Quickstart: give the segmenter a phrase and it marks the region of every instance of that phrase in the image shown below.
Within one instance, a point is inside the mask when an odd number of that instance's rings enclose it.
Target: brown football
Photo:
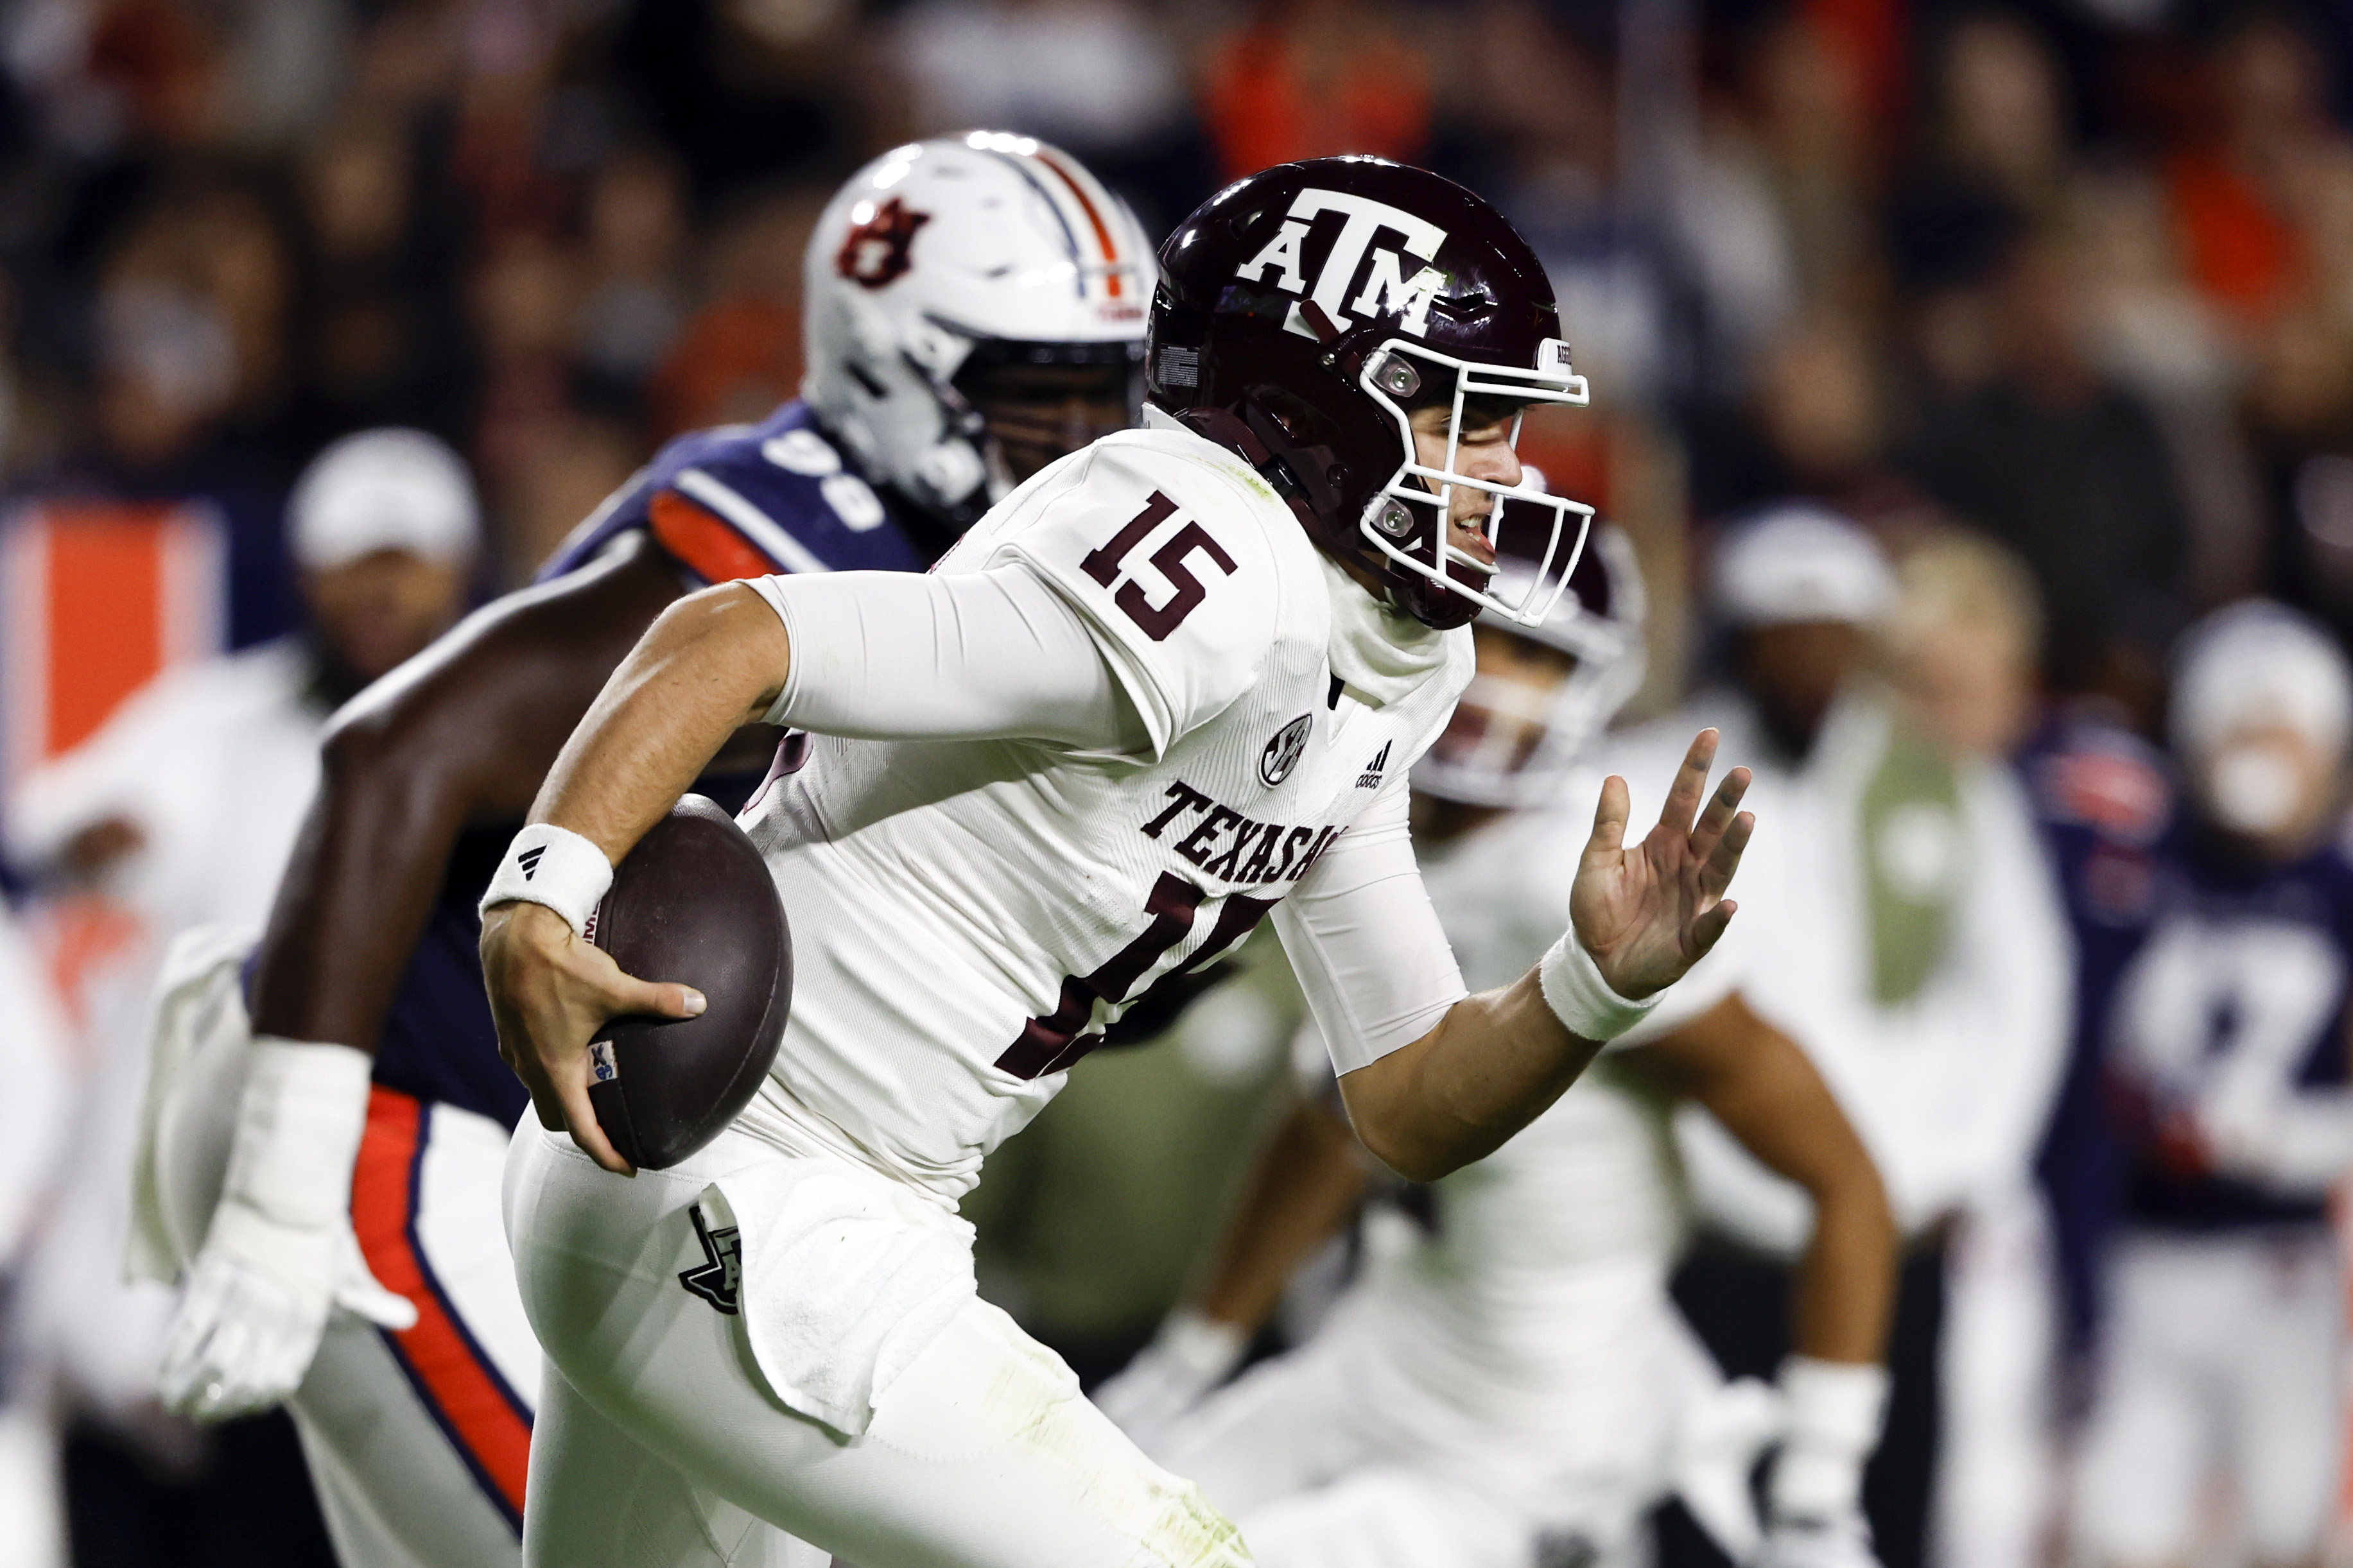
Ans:
[[[683,983],[703,993],[707,1011],[685,1021],[629,1015],[612,1020],[592,1043],[590,1099],[600,1126],[617,1152],[640,1169],[673,1166],[706,1145],[749,1101],[776,1057],[788,1014],[792,985],[791,944],[783,910],[765,865],[747,836],[723,809],[703,796],[688,795],[622,859],[588,933],[629,974],[649,981]]]

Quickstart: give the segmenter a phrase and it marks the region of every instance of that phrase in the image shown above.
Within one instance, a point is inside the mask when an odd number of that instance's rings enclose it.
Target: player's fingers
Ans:
[[[1701,731],[1691,744],[1664,801],[1659,822],[1681,833],[1689,833],[1704,795],[1718,742],[1719,732],[1712,727]]]
[[[1694,963],[1704,956],[1723,935],[1737,908],[1736,901],[1726,900],[1718,902],[1693,923],[1690,953]]]
[[[1615,855],[1622,849],[1625,830],[1630,811],[1630,791],[1623,778],[1613,774],[1604,780],[1599,795],[1591,835],[1584,857],[1590,860],[1596,854]]]
[[[577,1074],[555,1075],[555,1087],[563,1105],[565,1121],[575,1142],[600,1166],[621,1175],[635,1176],[634,1167],[615,1150],[600,1126],[588,1096],[585,1067]]]
[[[249,1395],[245,1381],[254,1355],[251,1331],[234,1314],[222,1321],[208,1342],[201,1365],[202,1384],[195,1391],[195,1413],[199,1419],[216,1422],[239,1411]]]
[[[679,1019],[696,1017],[707,1009],[707,1000],[700,991],[681,984],[645,982],[617,972],[617,978],[607,986],[607,999],[612,1002],[615,1016],[626,1014],[645,1015]]]
[[[1732,770],[1710,797],[1690,838],[1693,854],[1704,858],[1709,855],[1734,820],[1751,781],[1750,771],[1744,767]]]
[[[156,1379],[158,1397],[168,1406],[178,1410],[200,1390],[200,1383],[207,1374],[209,1347],[223,1321],[223,1307],[217,1279],[211,1268],[201,1267],[195,1271],[171,1324]]]
[[[526,1089],[543,1129],[553,1131],[564,1130],[566,1124],[564,1106],[529,1037],[517,1022],[502,1016],[497,1021],[501,1057]]]
[[[184,1317],[174,1323],[172,1341],[166,1349],[156,1376],[157,1399],[167,1408],[184,1415],[192,1414],[193,1398],[204,1372],[204,1349],[214,1325],[208,1322],[193,1322]]]
[[[1701,894],[1707,899],[1720,899],[1732,881],[1745,849],[1753,834],[1756,820],[1753,814],[1744,812],[1738,814],[1713,848],[1701,870],[1698,884]]]

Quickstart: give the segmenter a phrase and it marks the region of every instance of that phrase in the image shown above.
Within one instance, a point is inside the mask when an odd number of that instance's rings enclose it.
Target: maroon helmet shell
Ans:
[[[1552,289],[1533,250],[1490,205],[1463,187],[1429,172],[1367,156],[1284,163],[1227,186],[1182,223],[1163,247],[1146,358],[1147,395],[1154,404],[1239,450],[1253,444],[1278,465],[1270,471],[1325,552],[1360,563],[1388,583],[1398,606],[1434,626],[1461,625],[1484,607],[1513,613],[1482,598],[1487,570],[1444,545],[1443,507],[1430,504],[1457,474],[1417,468],[1404,415],[1418,406],[1485,394],[1514,401],[1584,402],[1584,383],[1569,372]],[[1574,502],[1548,501],[1555,520],[1590,511]],[[1556,577],[1565,579],[1568,563],[1555,556]]]

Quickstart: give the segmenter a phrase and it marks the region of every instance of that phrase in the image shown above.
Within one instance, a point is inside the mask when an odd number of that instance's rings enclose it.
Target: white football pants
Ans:
[[[617,1177],[526,1117],[514,1136],[508,1166],[508,1216],[523,1300],[546,1354],[545,1396],[533,1437],[524,1557],[540,1568],[815,1568],[826,1560],[787,1542],[786,1531],[862,1568],[1245,1568],[1250,1560],[1233,1531],[1189,1486],[1155,1466],[1082,1395],[1066,1367],[994,1308],[973,1298],[876,1397],[870,1429],[853,1439],[784,1405],[754,1359],[743,1311],[797,1317],[794,1302],[719,1305],[681,1280],[716,1267],[690,1211],[717,1177],[765,1162],[800,1159],[734,1131],[676,1168]],[[835,1162],[837,1175],[883,1183],[881,1175]],[[734,1213],[747,1235],[762,1216]],[[812,1280],[812,1312],[826,1283]]]
[[[2075,1502],[2078,1536],[2098,1563],[2135,1565],[2182,1561],[2190,1546],[2204,1476],[2216,1464],[2230,1471],[2241,1503],[2240,1533],[2258,1564],[2294,1562],[2319,1550],[2337,1476],[2344,1405],[2340,1361],[2346,1300],[2337,1249],[2327,1233],[2299,1228],[2274,1234],[2129,1235],[2118,1243],[2109,1268],[2110,1301],[2100,1388],[2085,1441]]]

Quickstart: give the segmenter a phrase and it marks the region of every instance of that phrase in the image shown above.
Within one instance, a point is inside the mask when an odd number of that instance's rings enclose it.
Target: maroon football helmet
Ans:
[[[1461,626],[1483,610],[1529,626],[1543,625],[1566,588],[1593,514],[1582,502],[1500,486],[1455,470],[1466,400],[1509,411],[1516,443],[1518,409],[1532,402],[1586,404],[1586,382],[1571,371],[1550,284],[1530,247],[1487,202],[1440,175],[1377,158],[1350,156],[1283,164],[1229,184],[1180,224],[1163,247],[1148,337],[1146,387],[1149,401],[1250,459],[1291,503],[1322,550],[1373,572],[1398,608],[1433,626]],[[1533,576],[1505,585],[1448,539],[1451,492],[1467,486],[1493,498],[1482,529],[1493,544],[1506,499],[1541,508],[1551,524]],[[1409,415],[1428,405],[1451,408],[1446,459],[1435,468],[1419,463]]]

